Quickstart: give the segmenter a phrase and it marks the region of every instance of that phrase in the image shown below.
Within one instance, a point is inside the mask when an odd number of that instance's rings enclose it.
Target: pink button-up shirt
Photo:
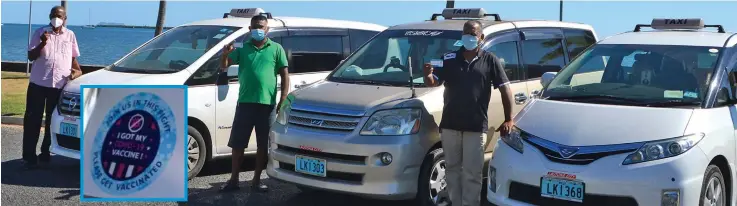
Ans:
[[[70,30],[65,27],[63,27],[60,33],[54,32],[51,26],[48,25],[41,28],[37,29],[31,39],[28,49],[30,51],[41,43],[40,36],[43,35],[44,31],[48,31],[50,35],[46,42],[46,44],[41,51],[40,55],[32,64],[30,80],[31,82],[40,86],[56,88],[62,88],[67,81],[71,73],[72,67],[72,58],[77,58],[80,54],[75,34]]]

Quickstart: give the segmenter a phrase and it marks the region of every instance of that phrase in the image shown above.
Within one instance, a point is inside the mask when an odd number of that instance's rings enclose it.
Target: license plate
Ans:
[[[295,158],[295,171],[298,172],[316,176],[326,177],[326,162],[324,159],[320,159],[308,157],[297,155]]]
[[[73,124],[67,123],[62,122],[60,125],[60,134],[68,136],[78,137],[78,126],[77,124]]]
[[[583,182],[556,178],[546,177],[541,177],[541,196],[545,197],[578,202],[583,202],[583,198],[585,193],[585,185]]]

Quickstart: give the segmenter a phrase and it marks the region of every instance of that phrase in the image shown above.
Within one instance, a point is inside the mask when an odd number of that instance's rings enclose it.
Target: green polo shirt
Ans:
[[[277,76],[280,69],[288,66],[286,53],[280,44],[267,39],[266,43],[261,48],[257,48],[249,39],[245,41],[242,48],[236,48],[228,57],[233,63],[239,65],[239,71],[238,76],[240,85],[238,103],[256,103],[270,105],[276,105],[277,81]]]

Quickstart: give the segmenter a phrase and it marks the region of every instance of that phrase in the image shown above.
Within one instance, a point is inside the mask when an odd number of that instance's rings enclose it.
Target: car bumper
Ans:
[[[523,155],[500,141],[497,145],[494,157],[489,164],[489,169],[495,169],[497,175],[494,179],[496,183],[495,193],[492,189],[493,185],[491,176],[487,181],[487,200],[497,205],[533,205],[540,201],[559,201],[540,197],[540,184],[541,178],[551,172],[557,172],[575,175],[576,180],[584,182],[585,186],[584,205],[630,205],[634,200],[639,205],[661,205],[662,192],[675,190],[680,192],[680,205],[698,205],[703,176],[708,162],[706,156],[700,148],[696,147],[679,156],[653,161],[629,165],[621,165],[627,154],[612,155],[597,160],[587,165],[571,165],[561,164],[549,161],[539,150],[526,144]]]
[[[50,151],[55,154],[70,158],[79,159],[80,157],[80,148],[81,146],[79,137],[71,136],[64,135],[60,134],[60,125],[62,122],[79,125],[80,124],[79,117],[68,116],[59,114],[55,108],[53,113],[50,125],[51,137],[51,147]],[[81,134],[81,131],[78,131],[78,134]]]
[[[394,200],[415,198],[419,173],[426,151],[417,144],[418,138],[410,135],[386,137],[351,135],[343,136],[292,128],[287,132],[287,127],[275,123],[270,134],[270,157],[267,168],[267,174],[272,178],[307,187],[373,198]],[[295,157],[297,154],[326,160],[326,177],[321,177],[295,172]],[[392,162],[387,165],[382,163],[380,157],[382,153],[388,153],[392,155]]]

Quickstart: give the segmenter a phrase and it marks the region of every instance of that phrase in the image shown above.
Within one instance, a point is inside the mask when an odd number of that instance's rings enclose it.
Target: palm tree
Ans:
[[[156,24],[155,35],[156,36],[157,36],[162,33],[164,23],[165,19],[166,7],[166,1],[162,0],[161,0],[159,6],[158,16]]]
[[[563,47],[561,43],[561,39],[551,39],[542,43],[544,48],[551,48],[555,47],[555,49],[544,55],[538,63],[540,64],[544,64],[554,59],[561,57],[565,54]],[[577,54],[586,49],[585,45],[589,44],[584,36],[569,36],[566,40],[566,48],[573,48],[569,53]],[[575,56],[571,56],[572,59]]]

